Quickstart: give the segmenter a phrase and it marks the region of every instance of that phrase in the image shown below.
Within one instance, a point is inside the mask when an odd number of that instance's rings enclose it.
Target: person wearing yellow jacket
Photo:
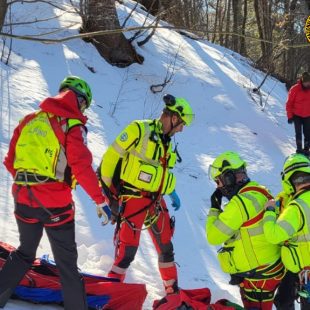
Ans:
[[[231,284],[240,286],[240,292],[243,304],[246,309],[256,309],[271,310],[275,291],[284,275],[285,271],[280,259],[280,250],[279,246],[269,243],[264,236],[262,221],[265,203],[272,198],[270,192],[263,186],[249,179],[246,169],[246,163],[236,152],[228,151],[221,154],[214,160],[209,169],[209,176],[217,183],[217,188],[211,196],[211,207],[208,216],[206,225],[207,241],[214,246],[223,244],[218,253],[218,259],[223,271],[231,275]],[[228,202],[222,211],[222,197],[227,197]]]
[[[129,124],[109,147],[103,156],[100,168],[100,177],[103,187],[107,190],[110,197],[120,201],[119,210],[115,210],[115,204],[112,210],[113,216],[117,223],[115,232],[116,255],[109,276],[123,281],[129,266],[134,259],[139,245],[140,236],[143,225],[147,228],[158,253],[158,264],[161,277],[167,294],[178,293],[177,272],[174,260],[173,246],[171,240],[174,229],[174,218],[170,218],[163,195],[169,195],[172,200],[172,205],[176,211],[180,206],[180,200],[175,190],[176,179],[171,170],[176,162],[177,154],[172,148],[171,137],[178,132],[182,131],[184,125],[189,126],[192,122],[194,115],[188,102],[183,98],[176,98],[171,95],[165,95],[163,99],[165,103],[165,107],[159,119],[151,120],[136,120]]]
[[[310,160],[305,156],[301,154],[291,154],[285,161],[281,175],[282,177],[282,186],[284,192],[289,198],[283,210],[277,219],[276,210],[276,200],[270,200],[266,205],[266,211],[264,215],[264,233],[268,241],[272,243],[281,245],[281,257],[285,266],[292,276],[298,275],[300,291],[302,309],[310,309]],[[280,299],[279,309],[289,309],[282,304]],[[293,309],[293,304],[290,308]]]

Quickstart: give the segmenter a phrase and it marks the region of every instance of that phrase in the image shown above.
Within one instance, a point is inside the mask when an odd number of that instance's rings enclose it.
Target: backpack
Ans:
[[[82,124],[81,121],[74,119],[66,119],[40,110],[26,116],[19,124],[19,136],[16,142],[15,150],[14,169],[18,172],[34,174],[37,176],[42,176],[59,181],[64,181],[71,185],[72,184],[71,171],[67,164],[66,153],[65,155],[66,137],[68,130],[76,125]]]

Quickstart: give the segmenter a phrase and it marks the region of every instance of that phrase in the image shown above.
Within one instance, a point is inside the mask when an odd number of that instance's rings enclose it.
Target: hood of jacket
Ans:
[[[75,93],[71,90],[66,90],[68,91],[61,92],[57,95],[53,97],[49,97],[45,99],[41,102],[39,106],[42,111],[54,114],[61,117],[73,119],[78,119],[85,125],[87,121],[87,116],[83,115],[78,106],[77,97]]]

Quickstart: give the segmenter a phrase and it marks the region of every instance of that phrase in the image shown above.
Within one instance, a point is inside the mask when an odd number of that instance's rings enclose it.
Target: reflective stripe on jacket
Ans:
[[[103,156],[101,167],[101,175],[104,182],[110,187],[111,181],[117,163],[121,157],[122,161],[120,176],[121,180],[134,188],[150,192],[156,192],[160,190],[162,194],[168,194],[172,192],[175,187],[176,180],[175,176],[168,170],[174,167],[176,160],[176,154],[171,150],[172,146],[170,142],[164,144],[161,137],[162,135],[161,123],[157,120],[144,120],[140,121],[135,121],[130,124],[122,131]]]
[[[264,206],[268,199],[265,195],[260,192],[254,190],[250,190],[243,193],[239,193],[232,198],[226,205],[223,212],[211,208],[209,212],[206,226],[207,238],[210,244],[219,245],[224,243],[222,250],[229,252],[231,257],[231,261],[234,265],[235,273],[245,272],[256,268],[260,266],[273,263],[279,259],[280,255],[280,250],[279,246],[269,243],[264,236],[262,218],[257,218],[257,221],[250,221],[256,217],[264,210]],[[248,187],[264,187],[255,182],[250,182],[240,190],[244,190]]]
[[[296,195],[297,197],[289,202],[280,215],[278,219],[276,219],[276,215],[270,211],[265,213],[264,218],[264,232],[268,241],[275,244],[282,244],[281,253],[282,260],[287,269],[295,273],[297,273],[305,267],[310,265],[310,191],[308,190]]]

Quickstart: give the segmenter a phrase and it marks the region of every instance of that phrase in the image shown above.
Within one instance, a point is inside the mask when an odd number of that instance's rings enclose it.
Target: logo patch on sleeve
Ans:
[[[123,132],[120,137],[120,141],[124,142],[127,141],[128,137],[128,136],[127,132]]]

